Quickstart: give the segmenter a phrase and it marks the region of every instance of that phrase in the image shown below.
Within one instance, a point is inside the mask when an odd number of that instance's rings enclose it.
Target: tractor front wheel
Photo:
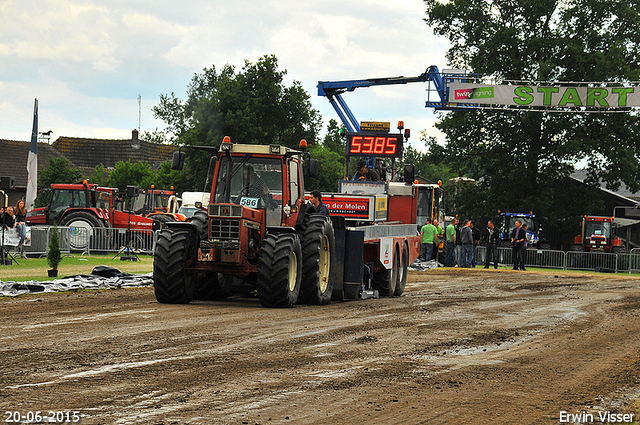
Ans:
[[[195,261],[197,253],[197,245],[195,239],[190,231],[170,229],[163,229],[158,232],[158,237],[154,254],[153,272],[154,290],[157,301],[161,303],[186,304],[192,300],[195,294],[196,274],[187,272],[187,266],[191,261]]]
[[[330,302],[336,277],[336,273],[333,266],[335,261],[335,238],[332,223],[328,217],[321,215],[310,215],[306,221],[302,237],[302,276],[300,301],[310,304],[323,305]]]
[[[267,233],[263,238],[260,251],[257,280],[258,292],[258,298],[264,307],[288,308],[295,306],[300,292],[302,269],[302,252],[300,242],[297,234],[287,233],[277,234]]]

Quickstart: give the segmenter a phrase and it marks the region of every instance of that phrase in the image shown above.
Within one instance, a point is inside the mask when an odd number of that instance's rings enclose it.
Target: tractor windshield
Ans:
[[[603,236],[607,238],[607,241],[610,237],[611,231],[611,223],[607,222],[585,222],[585,238],[589,238],[592,236]]]
[[[221,157],[215,192],[215,202],[231,202],[253,208],[264,209],[274,209],[282,205],[283,184],[282,169],[282,161],[278,158],[264,158],[247,155],[243,157],[235,157],[230,171],[229,168],[229,160],[225,157]],[[226,180],[230,176],[231,180],[230,193],[226,194]]]

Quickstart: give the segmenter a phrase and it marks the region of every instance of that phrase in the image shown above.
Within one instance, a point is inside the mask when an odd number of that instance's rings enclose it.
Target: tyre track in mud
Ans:
[[[197,302],[187,305],[157,304],[151,288],[25,296],[0,300],[0,340],[4,362],[0,382],[0,404],[8,410],[78,410],[84,424],[339,423],[477,423],[521,421],[528,423],[558,423],[558,412],[617,406],[624,410],[640,390],[640,279],[548,273],[446,269],[411,274],[403,297],[330,304],[322,307],[301,305],[291,309],[263,309],[255,299],[232,299],[222,302]]]

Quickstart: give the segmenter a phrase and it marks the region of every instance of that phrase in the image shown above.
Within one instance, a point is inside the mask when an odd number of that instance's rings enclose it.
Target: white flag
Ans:
[[[37,154],[38,122],[38,100],[35,98],[34,111],[33,126],[31,138],[30,149],[27,163],[28,179],[25,202],[27,211],[33,210],[34,205],[34,201],[37,195]]]

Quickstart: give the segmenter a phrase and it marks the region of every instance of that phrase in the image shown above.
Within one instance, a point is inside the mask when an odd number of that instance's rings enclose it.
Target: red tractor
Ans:
[[[140,190],[136,192],[132,202],[131,210],[135,214],[151,218],[163,223],[174,221],[186,221],[186,216],[178,213],[179,206],[177,200],[176,193],[171,186],[171,190],[158,190],[152,185],[150,189],[146,190]]]
[[[192,299],[221,300],[234,293],[256,293],[262,305],[268,307],[294,307],[298,302],[323,305],[334,299],[359,299],[366,269],[371,277],[373,289],[386,296],[401,295],[404,291],[407,267],[418,256],[419,242],[415,225],[417,192],[411,178],[408,183],[388,184],[380,182],[377,195],[321,194],[331,212],[331,217],[317,214],[313,205],[305,203],[304,177],[316,177],[319,163],[305,151],[306,141],[299,151],[276,145],[253,145],[233,144],[226,136],[219,149],[208,146],[190,148],[214,151],[209,168],[213,183],[209,203],[205,209],[196,211],[190,222],[169,222],[159,231],[155,247],[153,273],[155,297],[161,303],[189,303]],[[172,169],[182,169],[186,155],[179,151],[173,154]],[[353,229],[345,225],[347,220],[379,222]]]
[[[581,234],[575,237],[574,242],[571,246],[571,251],[584,251],[591,252],[595,251],[617,253],[625,253],[625,244],[620,238],[612,234],[612,224],[615,217],[584,216],[582,223],[582,230]]]
[[[70,242],[70,246],[72,250],[84,249],[88,242],[88,237],[93,236],[94,229],[111,228],[131,230],[133,237],[133,241],[141,241],[151,235],[155,220],[123,211],[124,200],[116,188],[108,188],[100,187],[96,184],[89,184],[86,180],[82,183],[70,184],[52,184],[50,189],[51,195],[48,206],[34,209],[27,214],[26,222],[30,225],[54,225],[67,226],[72,229]],[[159,227],[159,222],[154,227]]]

